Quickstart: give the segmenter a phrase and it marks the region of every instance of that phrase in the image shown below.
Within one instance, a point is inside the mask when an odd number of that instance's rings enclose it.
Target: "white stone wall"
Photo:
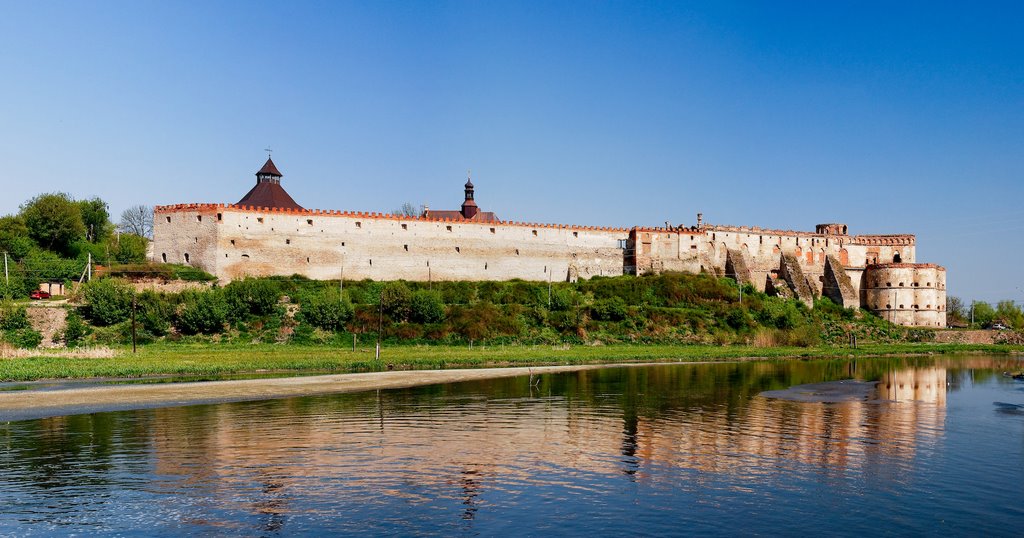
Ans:
[[[620,245],[626,238],[627,230],[512,223],[477,223],[420,219],[377,214],[304,211],[255,211],[227,206],[187,207],[158,208],[157,221],[168,215],[173,221],[155,229],[155,255],[168,254],[168,261],[180,262],[182,243],[194,236],[204,238],[214,246],[202,256],[192,255],[194,264],[227,281],[243,277],[299,274],[314,279],[357,279],[392,280],[510,280],[559,281],[596,276],[623,275],[623,251]],[[202,237],[196,227],[201,213],[204,225],[209,221],[216,224],[204,228]]]

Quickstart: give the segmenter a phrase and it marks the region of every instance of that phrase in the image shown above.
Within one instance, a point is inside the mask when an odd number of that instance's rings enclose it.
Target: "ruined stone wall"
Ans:
[[[212,215],[202,219],[215,222],[214,229],[206,229],[206,239],[214,243],[212,254],[193,258],[193,263],[227,281],[245,276],[300,275],[315,279],[355,279],[394,280],[510,280],[559,281],[623,274],[623,245],[628,233],[625,229],[518,223],[483,223],[402,217],[373,213],[353,213],[329,211],[274,211],[219,206],[178,206],[158,209],[159,216],[166,214],[175,222],[190,223],[183,228],[163,227],[156,230],[155,255],[181,259],[181,244],[198,232],[191,224],[200,213]]]
[[[871,265],[865,269],[861,289],[861,300],[863,305],[877,315],[894,323],[907,326],[934,327],[946,327],[946,272],[944,268],[933,264],[918,264],[902,263]]]
[[[818,233],[729,226],[706,226],[699,228],[637,228],[631,231],[627,252],[634,253],[634,258],[627,261],[627,266],[635,265],[637,274],[666,271],[709,272],[725,275],[730,251],[742,255],[754,286],[763,291],[769,276],[777,275],[783,255],[791,255],[798,261],[801,271],[816,295],[821,295],[825,274],[826,257],[833,256],[846,269],[854,284],[855,296],[859,296],[858,282],[864,267],[870,263],[889,263],[896,259],[906,263],[913,263],[915,259],[915,238],[911,235],[860,236],[836,235],[830,232],[847,230],[844,224],[819,225],[818,229],[828,233]]]

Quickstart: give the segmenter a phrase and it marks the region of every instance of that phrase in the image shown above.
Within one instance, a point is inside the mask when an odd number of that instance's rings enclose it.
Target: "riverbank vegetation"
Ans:
[[[368,346],[380,340],[384,345],[481,346],[600,346],[620,344],[701,345],[812,348],[820,346],[931,342],[934,330],[898,327],[864,310],[844,309],[821,297],[811,309],[799,301],[764,295],[747,285],[742,291],[734,281],[708,274],[670,273],[639,277],[595,278],[574,283],[504,282],[338,282],[314,281],[298,277],[237,280],[223,287],[201,286],[176,292],[136,291],[128,271],[125,278],[110,277],[95,279],[71,294],[64,330],[55,339],[67,346],[127,346],[134,338],[142,345],[281,344],[337,347]],[[6,303],[0,307],[0,333],[7,342],[18,347],[32,347],[39,342],[21,305]]]
[[[129,344],[133,333],[141,344],[163,343],[200,344],[244,344],[263,343],[343,346],[380,341],[387,345],[607,345],[611,344],[742,345],[761,347],[810,347],[843,344],[926,342],[933,338],[931,330],[897,327],[863,310],[844,309],[821,297],[811,309],[799,301],[764,295],[748,285],[741,291],[734,281],[707,274],[669,273],[655,276],[598,278],[573,283],[503,282],[347,282],[342,292],[338,282],[311,281],[300,277],[237,280],[223,287],[211,286],[171,293],[149,290],[138,292],[127,279],[101,278],[86,284],[72,295],[66,326],[60,338],[67,346]],[[5,338],[15,345],[26,331],[17,305],[0,308],[0,324],[7,326]]]
[[[168,376],[210,379],[236,375],[247,376],[358,372],[397,369],[435,369],[467,367],[618,363],[625,362],[730,361],[752,359],[781,359],[884,357],[939,354],[1024,352],[1022,346],[917,343],[913,344],[871,344],[854,348],[832,346],[767,348],[741,345],[729,346],[704,345],[618,344],[600,346],[554,345],[444,345],[385,345],[378,360],[374,346],[341,347],[301,344],[290,345],[229,343],[216,345],[193,343],[159,343],[147,346],[132,354],[130,348],[120,347],[114,354],[107,348],[71,357],[61,350],[37,351],[35,355],[12,360],[0,360],[0,381],[24,381],[51,379],[118,378]]]

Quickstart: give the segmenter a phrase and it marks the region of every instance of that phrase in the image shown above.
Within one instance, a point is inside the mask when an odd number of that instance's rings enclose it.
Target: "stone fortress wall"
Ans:
[[[254,186],[238,204],[184,204],[155,207],[152,255],[155,261],[196,266],[214,274],[222,283],[248,276],[300,276],[325,280],[485,280],[571,281],[598,276],[640,275],[667,271],[708,272],[729,277],[772,294],[796,298],[811,307],[816,297],[825,296],[845,307],[866,307],[900,325],[945,326],[945,268],[916,262],[914,235],[849,235],[846,224],[818,224],[814,233],[705,224],[698,213],[696,226],[613,228],[510,222],[478,209],[473,182],[468,178],[461,211],[425,211],[425,217],[303,209],[281,187],[281,173],[268,156]]]
[[[154,223],[154,256],[169,263],[183,263],[203,268],[225,282],[246,276],[288,276],[297,274],[316,279],[426,280],[504,280],[561,281],[598,276],[621,276],[623,272],[623,250],[628,229],[506,222],[495,223],[402,217],[387,214],[310,210],[270,210],[222,204],[187,204],[156,207]]]

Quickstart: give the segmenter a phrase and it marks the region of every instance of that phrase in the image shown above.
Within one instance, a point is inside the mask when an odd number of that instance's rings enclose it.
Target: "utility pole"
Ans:
[[[87,268],[86,267],[87,273],[87,281],[91,282],[92,272],[92,260],[91,253],[92,252],[88,253]]]
[[[974,322],[974,316],[975,304],[976,300],[972,300],[971,309],[971,314],[970,319],[971,319],[970,323],[972,328],[973,328]]]
[[[340,269],[339,292],[340,298],[343,293],[344,270],[344,262],[345,258],[343,253],[342,260]]]
[[[381,342],[382,325],[383,309],[383,304],[382,300],[379,300],[379,319],[377,335],[376,351],[375,355],[375,359],[379,361],[380,360]]]
[[[132,309],[131,316],[132,332],[132,336],[133,354],[137,353],[137,331],[136,320],[137,298],[136,294],[133,291],[132,300]]]
[[[549,277],[548,286],[548,309],[550,310],[551,305],[552,289],[552,279],[551,275],[553,271],[549,271],[548,273]]]

